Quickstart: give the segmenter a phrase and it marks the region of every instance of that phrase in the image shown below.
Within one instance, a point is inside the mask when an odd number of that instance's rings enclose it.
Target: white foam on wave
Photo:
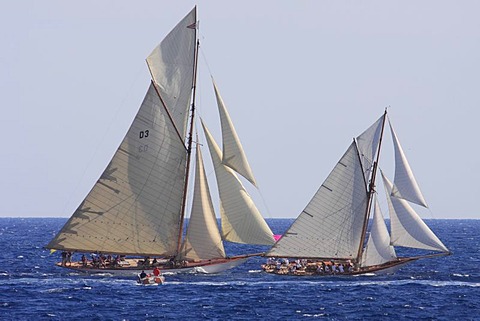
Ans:
[[[68,288],[64,288],[58,287],[60,288],[55,288],[47,289],[40,292],[47,293],[59,293],[71,291],[72,290]]]
[[[455,273],[454,275],[453,273],[453,276],[458,277],[469,277],[471,276],[467,274],[463,275],[465,274],[459,274]]]
[[[226,281],[221,282],[203,281],[193,281],[195,282],[187,281],[170,281],[169,284],[176,285],[182,285],[184,284],[202,286],[227,286],[238,285],[236,286],[244,285],[251,282],[234,281],[230,282]]]
[[[290,280],[286,280],[270,281],[266,280],[262,281],[227,281],[221,282],[201,281],[197,282],[181,281],[173,281],[168,283],[177,285],[186,284],[204,286],[244,286],[279,285],[284,285],[288,286],[294,283],[296,287],[316,287],[320,286],[331,287],[348,287],[371,286],[379,286],[383,287],[388,286],[401,286],[413,284],[436,287],[480,287],[480,283],[476,282],[452,281],[414,280],[416,279],[398,280],[360,280],[356,279],[351,281],[347,280],[301,280],[298,278],[293,278]]]
[[[148,284],[141,284],[137,282],[134,283],[138,286],[146,286],[144,287],[149,286],[157,286],[160,285],[156,283]]]

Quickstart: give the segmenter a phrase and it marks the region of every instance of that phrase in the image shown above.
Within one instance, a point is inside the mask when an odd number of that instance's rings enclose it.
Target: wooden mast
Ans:
[[[357,265],[361,260],[363,253],[363,247],[365,240],[367,227],[370,214],[371,210],[373,195],[375,192],[375,181],[379,158],[380,156],[381,147],[383,136],[386,119],[387,113],[387,109],[385,109],[380,137],[379,142],[376,159],[373,164],[373,168],[367,193],[368,193],[367,198],[367,205],[366,212],[364,218],[363,231],[362,229],[361,239],[357,256],[356,261]]]
[[[195,47],[194,64],[194,68],[192,90],[193,88],[192,99],[191,111],[190,120],[190,127],[188,136],[187,147],[187,158],[186,173],[182,206],[181,209],[181,215],[177,243],[177,249],[175,255],[176,258],[180,252],[182,244],[182,239],[184,223],[186,207],[189,175],[191,159],[193,138],[194,119],[195,113],[196,82],[197,78],[198,53],[199,49],[199,41],[197,38],[197,42]],[[196,33],[196,26],[195,31]]]

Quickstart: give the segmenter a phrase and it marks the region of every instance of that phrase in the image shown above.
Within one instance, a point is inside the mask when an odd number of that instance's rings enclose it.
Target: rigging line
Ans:
[[[213,79],[213,76],[209,65],[204,51],[202,47],[200,47],[200,51],[204,62],[207,68],[209,74]]]
[[[268,217],[271,218],[275,218],[272,215],[268,205],[265,199],[263,194],[259,188],[257,188],[259,194],[261,198],[263,206],[264,206],[267,212]]]
[[[131,95],[132,95],[132,91],[139,79],[141,74],[144,72],[139,67],[135,77],[134,77],[132,82],[130,83],[129,90],[126,90],[122,100],[120,100],[120,103],[113,116],[114,117],[109,117],[110,121],[107,125],[103,135],[97,142],[95,150],[92,155],[84,169],[80,180],[77,180],[77,184],[73,190],[70,194],[67,201],[64,204],[63,208],[63,212],[65,211],[73,196],[78,190],[82,182],[86,175],[85,175],[93,162],[93,160],[97,158],[98,153],[106,138],[108,133],[111,132],[114,123],[118,123],[118,118],[121,110],[122,110],[126,107],[126,103]],[[120,141],[119,147],[121,143]]]

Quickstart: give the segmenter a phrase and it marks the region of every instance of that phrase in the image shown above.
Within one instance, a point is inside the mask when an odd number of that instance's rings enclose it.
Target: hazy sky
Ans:
[[[185,14],[197,4],[200,23],[201,56],[198,102],[199,111],[218,140],[218,114],[209,77],[214,76],[232,117],[260,187],[259,191],[248,187],[265,217],[297,217],[355,137],[374,122],[388,105],[390,117],[431,210],[420,212],[424,218],[479,218],[480,146],[477,135],[480,115],[480,1],[242,1],[236,6],[230,1],[53,1],[24,1],[0,2],[0,100],[2,113],[0,127],[0,215],[17,217],[70,216],[103,171],[127,130],[146,92],[150,78],[144,59]],[[386,146],[381,167],[393,178],[391,150]]]

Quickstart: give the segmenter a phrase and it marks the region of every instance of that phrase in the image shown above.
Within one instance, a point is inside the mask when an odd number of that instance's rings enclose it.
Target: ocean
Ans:
[[[59,253],[50,254],[44,247],[66,222],[66,218],[0,218],[0,320],[231,320],[306,320],[310,319],[347,320],[480,320],[480,220],[427,220],[426,222],[452,252],[451,256],[417,261],[404,267],[394,275],[380,276],[333,277],[301,277],[264,274],[259,267],[266,259],[258,257],[251,258],[244,264],[232,270],[216,275],[189,274],[181,275],[166,275],[166,284],[158,286],[138,286],[135,279],[113,277],[109,275],[93,276],[73,273],[53,265],[61,258]],[[226,244],[226,250],[231,255],[264,251],[266,247]],[[275,234],[282,234],[291,223],[292,219],[266,219]]]

